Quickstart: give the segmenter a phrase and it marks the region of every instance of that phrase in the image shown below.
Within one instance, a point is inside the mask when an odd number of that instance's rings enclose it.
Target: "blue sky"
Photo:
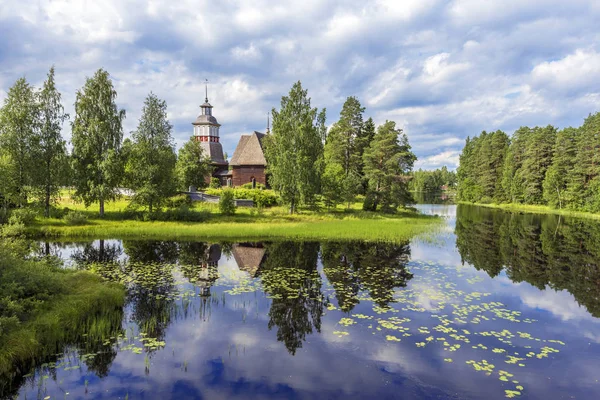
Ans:
[[[600,2],[596,0],[493,0],[267,1],[173,1],[3,0],[0,9],[0,101],[17,78],[24,76],[36,86],[41,85],[50,66],[54,63],[66,110],[72,114],[76,90],[101,66],[110,72],[118,92],[118,105],[126,110],[125,134],[136,128],[144,97],[151,91],[167,101],[177,146],[187,140],[204,95],[203,80],[210,79],[209,97],[220,124],[223,149],[231,156],[240,134],[265,129],[268,110],[276,106],[295,81],[301,80],[315,106],[328,109],[328,125],[336,121],[346,96],[356,95],[378,124],[391,119],[404,128],[419,159],[417,168],[455,167],[465,138],[487,130],[503,129],[510,134],[521,125],[580,125],[587,115],[600,110]],[[70,138],[70,126],[66,123],[63,135]]]

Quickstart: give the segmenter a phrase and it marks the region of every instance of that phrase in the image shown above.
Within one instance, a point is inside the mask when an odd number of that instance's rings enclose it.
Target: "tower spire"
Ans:
[[[205,79],[205,102],[208,103],[207,87],[208,85],[208,79]]]

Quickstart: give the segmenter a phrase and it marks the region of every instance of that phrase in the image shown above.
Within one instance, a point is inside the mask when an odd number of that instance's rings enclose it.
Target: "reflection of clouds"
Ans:
[[[522,303],[531,308],[547,311],[563,321],[576,320],[583,320],[596,323],[599,322],[584,307],[579,305],[572,294],[565,290],[557,291],[547,286],[545,290],[541,290],[525,282],[515,283],[510,280],[503,272],[496,279],[490,280],[491,284],[490,290],[494,293],[507,293],[519,297]]]

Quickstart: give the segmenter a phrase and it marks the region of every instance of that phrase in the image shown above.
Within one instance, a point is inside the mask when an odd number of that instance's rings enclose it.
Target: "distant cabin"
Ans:
[[[241,136],[230,162],[225,159],[219,135],[220,124],[212,114],[213,107],[208,101],[208,96],[201,106],[201,112],[193,123],[194,139],[200,142],[205,154],[210,158],[213,169],[211,176],[206,176],[206,183],[210,182],[211,178],[218,178],[222,186],[241,186],[248,183],[253,185],[260,184],[267,186],[266,169],[267,164],[263,149],[263,140],[266,134],[255,131],[251,134]]]

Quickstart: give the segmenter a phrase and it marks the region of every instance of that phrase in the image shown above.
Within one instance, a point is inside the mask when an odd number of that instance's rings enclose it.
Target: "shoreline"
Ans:
[[[55,220],[46,222],[42,221],[28,227],[26,231],[28,237],[41,239],[58,238],[64,239],[71,238],[113,239],[132,238],[172,240],[193,239],[265,240],[272,239],[295,240],[299,239],[310,240],[353,240],[401,242],[433,232],[440,226],[441,218],[409,212],[389,216],[361,216],[351,215],[341,218],[335,218],[326,214],[309,215],[298,218],[251,218],[221,217],[214,214],[207,222],[115,220],[91,220],[85,225],[68,225],[61,221]]]
[[[594,220],[600,220],[600,214],[588,212],[562,209],[555,209],[548,206],[540,205],[532,205],[512,203],[504,204],[499,204],[491,203],[493,204],[474,203],[462,201],[457,201],[457,205],[461,204],[477,206],[495,209],[498,209],[509,212],[521,212],[531,214],[538,214],[557,215],[576,218],[582,218]]]

